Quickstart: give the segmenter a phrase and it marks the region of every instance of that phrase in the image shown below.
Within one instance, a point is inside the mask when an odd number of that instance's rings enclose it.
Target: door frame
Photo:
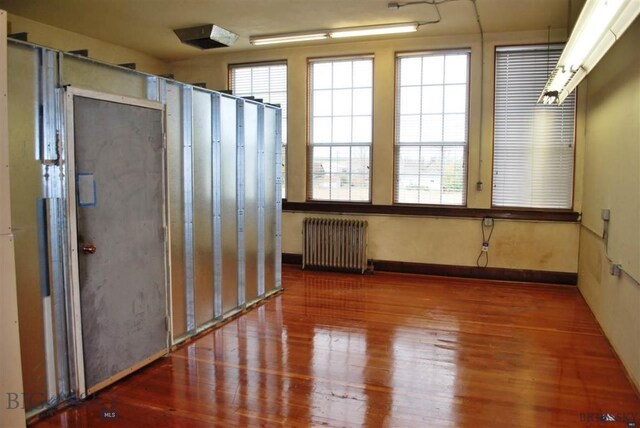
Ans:
[[[69,265],[69,275],[68,284],[70,292],[70,298],[68,315],[71,319],[69,323],[72,351],[69,356],[69,362],[75,374],[75,389],[77,398],[83,399],[97,391],[115,382],[132,372],[169,353],[172,324],[170,321],[171,305],[169,261],[168,205],[166,143],[166,112],[164,104],[146,99],[110,94],[74,87],[65,87],[63,98],[64,103],[66,156],[65,167],[67,198]],[[167,339],[163,350],[112,376],[89,389],[86,389],[82,327],[78,251],[77,226],[77,210],[74,121],[74,96],[157,110],[163,112],[162,127],[163,149],[162,153],[163,207],[165,287]]]

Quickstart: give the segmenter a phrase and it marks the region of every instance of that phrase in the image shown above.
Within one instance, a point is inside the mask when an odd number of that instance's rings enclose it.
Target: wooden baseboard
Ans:
[[[455,277],[486,279],[536,283],[546,283],[568,285],[577,285],[577,273],[533,270],[498,268],[491,267],[483,268],[478,267],[421,263],[405,262],[382,260],[372,260],[374,270],[381,271]],[[282,253],[282,264],[302,265],[302,254]]]

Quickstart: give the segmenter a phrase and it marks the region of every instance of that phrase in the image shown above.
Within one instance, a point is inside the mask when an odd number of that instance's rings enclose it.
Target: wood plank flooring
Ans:
[[[161,427],[310,426],[485,427],[625,427],[624,418],[640,425],[640,400],[576,287],[509,283],[380,273],[370,276],[301,271],[298,267],[284,266],[285,292],[245,315],[209,333],[79,405],[72,406],[32,425],[38,427]],[[619,419],[616,423],[597,421],[605,412]]]

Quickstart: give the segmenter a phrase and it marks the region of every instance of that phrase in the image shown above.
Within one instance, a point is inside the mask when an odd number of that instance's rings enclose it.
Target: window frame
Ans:
[[[517,213],[518,212],[534,211],[544,215],[544,213],[575,213],[576,195],[575,191],[576,177],[577,137],[579,98],[579,92],[577,88],[573,91],[575,95],[574,112],[573,149],[572,175],[571,186],[571,203],[569,207],[565,208],[548,208],[494,205],[494,187],[493,182],[494,178],[495,156],[496,103],[497,73],[498,55],[498,51],[502,49],[520,49],[524,50],[528,48],[535,49],[535,47],[548,46],[549,42],[540,42],[538,43],[500,44],[494,45],[493,84],[493,101],[491,132],[491,164],[490,195],[491,209],[498,210],[504,210]],[[565,42],[556,42],[549,44],[553,46],[565,45]],[[542,92],[542,86],[539,91]]]
[[[233,93],[233,87],[232,83],[233,79],[232,74],[234,69],[239,68],[284,65],[286,68],[286,89],[287,109],[288,111],[289,97],[289,74],[288,59],[283,59],[279,60],[256,61],[237,63],[227,63],[227,90]],[[282,188],[284,189],[282,200],[286,202],[289,192],[288,186],[289,158],[289,154],[288,141],[289,137],[288,126],[289,120],[288,113],[286,118],[287,132],[287,140],[283,145],[281,140],[281,146],[287,146],[286,148],[281,147],[281,153],[284,149],[284,157],[280,159],[284,164],[284,170],[282,173]]]
[[[472,69],[471,65],[472,51],[471,47],[459,47],[455,48],[448,48],[424,50],[398,51],[394,52],[394,98],[393,131],[393,175],[392,204],[401,207],[424,207],[460,209],[466,209],[468,205],[469,183],[469,152],[471,120],[471,75]],[[398,171],[398,160],[400,143],[398,145],[399,129],[399,105],[398,101],[400,86],[399,81],[400,59],[404,57],[423,57],[429,55],[445,55],[448,53],[463,53],[467,55],[467,80],[466,84],[467,88],[466,110],[465,114],[466,118],[466,131],[463,157],[464,161],[463,190],[463,204],[458,205],[425,203],[407,202],[399,202],[397,189]],[[443,147],[449,144],[443,144],[415,143],[416,146],[439,146]]]
[[[373,165],[374,124],[375,110],[375,53],[363,53],[361,54],[335,55],[307,58],[306,123],[306,175],[305,198],[306,203],[312,204],[359,205],[370,205],[373,203],[372,198],[373,176],[374,176]],[[368,144],[369,150],[369,174],[368,197],[367,201],[336,200],[326,199],[315,199],[311,198],[313,187],[312,177],[313,173],[313,148],[319,145],[312,143],[313,120],[313,99],[312,95],[313,89],[312,68],[314,63],[343,61],[350,60],[357,60],[359,59],[367,59],[371,60],[372,67],[371,100],[372,104],[371,115],[371,143]],[[335,145],[347,147],[353,147],[355,146],[364,147],[364,144],[339,143],[326,143],[320,145],[331,147]]]

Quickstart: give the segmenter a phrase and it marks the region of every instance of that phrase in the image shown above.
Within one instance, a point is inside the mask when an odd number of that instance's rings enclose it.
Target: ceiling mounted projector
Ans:
[[[232,46],[238,40],[238,35],[214,24],[207,24],[198,26],[173,30],[181,41],[183,43],[202,49],[208,49]]]

